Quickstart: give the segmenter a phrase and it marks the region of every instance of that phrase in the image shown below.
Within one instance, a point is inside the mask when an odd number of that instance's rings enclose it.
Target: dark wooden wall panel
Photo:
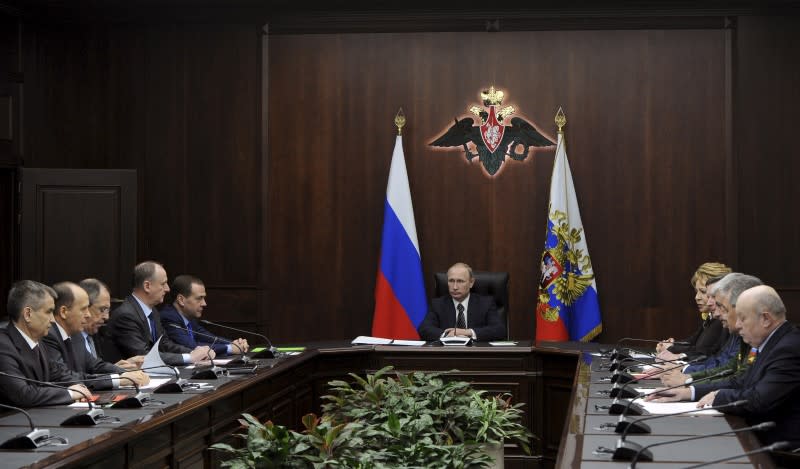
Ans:
[[[794,322],[800,319],[800,266],[798,262],[798,247],[800,243],[800,225],[797,220],[800,203],[800,185],[796,182],[800,171],[800,150],[797,145],[796,128],[800,118],[800,96],[795,91],[800,78],[800,62],[795,51],[800,50],[800,31],[796,17],[747,17],[740,20],[737,41],[736,82],[735,147],[737,166],[737,204],[739,208],[739,254],[742,270],[753,273],[769,284],[777,287]]]
[[[91,168],[134,168],[138,170],[139,238],[137,260],[155,259],[164,263],[170,276],[190,272],[206,280],[209,296],[207,319],[255,325],[258,307],[255,298],[261,275],[259,230],[261,225],[259,135],[259,26],[193,25],[56,25],[32,24],[27,37],[31,82],[27,116],[28,142],[27,166]],[[114,295],[126,295],[128,283]]]
[[[427,144],[478,101],[480,89],[492,84],[503,89],[518,111],[550,136],[556,135],[552,117],[560,104],[566,110],[568,149],[610,338],[640,333],[636,324],[622,320],[633,313],[654,329],[668,312],[673,319],[659,334],[678,334],[693,327],[692,292],[687,280],[699,262],[725,258],[725,232],[715,228],[717,214],[724,214],[724,185],[718,181],[717,170],[728,164],[724,149],[725,31],[599,31],[478,34],[470,33],[278,36],[270,41],[270,201],[269,205],[271,300],[277,310],[290,309],[291,317],[274,322],[274,334],[280,338],[347,337],[369,332],[385,187],[393,141],[392,116],[401,105],[409,119],[404,143],[426,280],[458,259],[484,270],[511,271],[511,337],[533,337],[535,286],[543,241],[553,149],[541,151],[523,162],[507,162],[496,178],[488,178],[476,160],[468,164],[461,153],[432,150]],[[297,317],[313,319],[326,312],[326,329],[296,330]],[[308,282],[315,291],[323,284],[325,293],[307,294]]]
[[[797,152],[792,139],[798,104],[793,92],[798,77],[796,17],[737,17],[731,30],[717,29],[723,21],[699,21],[696,28],[648,27],[642,17],[634,30],[561,30],[507,33],[425,33],[273,35],[262,52],[261,18],[231,25],[211,18],[190,24],[145,18],[133,22],[68,23],[25,17],[19,47],[7,44],[14,36],[0,35],[0,50],[13,51],[8,63],[22,63],[12,78],[25,98],[18,151],[8,162],[47,168],[133,168],[139,174],[137,259],[161,259],[171,275],[189,271],[207,280],[209,294],[208,319],[257,326],[279,342],[350,337],[369,332],[387,176],[395,134],[392,118],[401,105],[408,116],[404,142],[427,285],[431,289],[432,275],[460,258],[476,268],[511,272],[511,337],[533,338],[535,287],[543,240],[553,149],[542,150],[523,162],[511,162],[493,179],[456,151],[433,151],[427,144],[479,100],[479,90],[492,83],[507,92],[507,103],[554,138],[553,113],[562,105],[567,115],[568,150],[597,279],[605,323],[604,341],[629,336],[687,335],[695,320],[689,277],[700,262],[720,259],[778,286],[790,305],[800,306],[797,265],[798,229],[792,218],[797,200]],[[14,194],[13,169],[2,178],[4,194]],[[13,227],[13,201],[4,201],[5,221]],[[13,229],[5,231],[2,244],[15,252]],[[266,149],[259,141],[266,131]]]

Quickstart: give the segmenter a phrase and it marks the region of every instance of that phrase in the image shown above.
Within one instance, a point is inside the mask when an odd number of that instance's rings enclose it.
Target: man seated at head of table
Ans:
[[[0,402],[14,406],[27,407],[68,404],[91,394],[74,373],[70,372],[64,364],[50,358],[47,354],[41,341],[48,332],[53,319],[54,303],[56,295],[52,288],[32,280],[22,280],[13,284],[8,295],[7,311],[9,318],[9,323],[6,328],[0,328],[0,376]],[[44,382],[63,382],[76,384],[65,384],[66,389],[26,381],[18,377]]]
[[[685,400],[698,400],[698,407],[709,405],[719,406],[740,400],[747,401],[744,405],[725,408],[722,412],[743,416],[749,425],[770,421],[777,423],[774,428],[756,433],[763,443],[768,444],[778,441],[789,441],[791,449],[800,447],[800,368],[800,331],[786,320],[786,309],[780,297],[772,287],[761,285],[746,290],[739,297],[736,305],[737,329],[743,340],[756,350],[755,360],[744,373],[720,381],[670,390],[671,396],[661,396],[655,393],[646,399],[661,402]]]

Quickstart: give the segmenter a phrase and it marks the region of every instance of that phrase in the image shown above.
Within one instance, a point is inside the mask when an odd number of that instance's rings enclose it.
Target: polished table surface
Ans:
[[[526,402],[524,423],[539,439],[533,443],[533,455],[527,455],[514,445],[506,445],[506,468],[553,467],[605,467],[622,465],[593,455],[595,446],[613,446],[616,440],[613,433],[595,429],[609,420],[609,415],[591,410],[594,402],[606,403],[610,400],[602,393],[611,387],[598,379],[607,372],[591,371],[592,356],[583,351],[597,349],[596,344],[519,342],[516,346],[493,347],[486,344],[463,347],[424,346],[420,347],[381,346],[352,346],[343,340],[308,344],[306,352],[293,356],[260,361],[261,366],[255,374],[226,377],[213,381],[213,389],[175,394],[152,394],[150,403],[141,409],[104,409],[106,415],[119,418],[119,423],[104,422],[92,427],[60,427],[59,422],[77,410],[64,407],[30,409],[36,427],[49,429],[52,435],[68,437],[69,445],[20,451],[1,450],[2,467],[218,467],[220,454],[207,450],[209,445],[219,442],[232,442],[232,434],[239,432],[238,418],[244,411],[297,429],[302,414],[318,411],[329,380],[345,378],[348,373],[366,373],[391,365],[398,371],[424,370],[445,372],[490,392],[512,394],[514,402]],[[708,433],[738,423],[726,417],[715,417],[679,420],[673,416],[658,426],[660,435],[679,435]],[[22,414],[7,412],[0,417],[0,439],[28,431],[27,420]],[[705,441],[727,451],[757,448],[757,440],[751,434]],[[676,447],[653,453],[660,459],[676,453]],[[659,436],[632,437],[642,442]],[[188,377],[191,371],[183,370],[181,376]],[[672,467],[662,462],[658,467]]]
[[[614,400],[607,394],[612,385],[607,381],[611,374],[608,370],[609,360],[597,353],[597,348],[588,346],[578,364],[568,422],[563,431],[563,437],[556,466],[560,468],[629,467],[629,461],[613,461],[612,456],[603,450],[615,450],[620,436],[614,430],[619,415],[609,415],[608,407]],[[671,443],[652,448],[653,463],[636,463],[636,467],[684,467],[739,454],[761,447],[753,432],[746,431],[735,434],[703,438],[698,440]],[[687,438],[726,432],[746,426],[742,419],[734,416],[689,414],[685,415],[659,418],[646,421],[652,430],[650,434],[628,434],[626,439],[642,446]],[[763,453],[749,457],[745,456],[709,467],[747,467],[754,465],[761,467],[774,467],[771,459]],[[653,379],[630,384],[634,388],[652,388],[660,386],[659,380]],[[640,416],[628,416],[629,421]]]

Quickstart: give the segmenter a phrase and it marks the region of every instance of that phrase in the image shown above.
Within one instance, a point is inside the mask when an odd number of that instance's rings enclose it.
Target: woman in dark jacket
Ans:
[[[691,278],[691,284],[695,290],[695,299],[700,315],[701,322],[697,330],[690,336],[681,341],[687,344],[674,344],[675,339],[670,338],[658,344],[657,349],[660,358],[664,360],[674,360],[680,358],[694,359],[700,356],[711,356],[718,352],[723,343],[724,328],[719,320],[713,317],[707,305],[708,301],[707,289],[710,285],[709,280],[717,281],[732,270],[722,263],[708,262],[701,265]]]

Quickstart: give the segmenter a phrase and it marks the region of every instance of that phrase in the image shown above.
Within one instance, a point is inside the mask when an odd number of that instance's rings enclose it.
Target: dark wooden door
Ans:
[[[108,284],[113,296],[129,290],[132,268],[136,261],[137,193],[136,170],[46,169],[22,168],[19,173],[21,184],[20,196],[19,271],[20,278],[37,280],[50,285],[63,280],[77,281],[89,277],[98,278]]]

